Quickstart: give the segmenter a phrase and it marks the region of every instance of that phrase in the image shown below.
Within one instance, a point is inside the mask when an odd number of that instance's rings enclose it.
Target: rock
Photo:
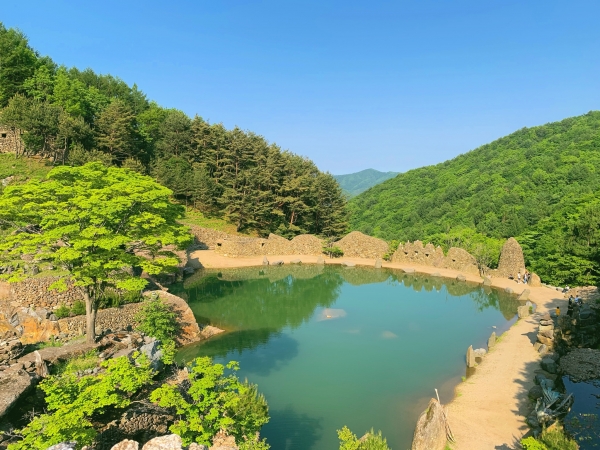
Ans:
[[[526,305],[522,305],[524,306],[519,306],[517,310],[518,312],[518,317],[521,318],[525,318],[529,316],[530,314],[529,309],[530,307]]]
[[[184,267],[182,271],[184,275],[190,275],[195,273],[195,269],[192,267]]]
[[[550,314],[548,312],[544,313],[541,317],[540,320],[551,320],[551,318]]]
[[[487,351],[485,349],[481,348],[473,350],[476,357],[482,358],[486,355]]]
[[[459,274],[456,278],[456,280],[462,282],[466,281],[466,277],[462,274]]]
[[[434,272],[430,275],[433,277],[434,277],[438,278],[441,277],[441,273],[439,272]]]
[[[518,273],[525,274],[525,263],[522,249],[519,243],[512,237],[505,242],[502,248],[497,271],[500,276],[508,277],[513,275],[516,279]]]
[[[404,268],[406,269],[402,269],[405,273],[412,274],[416,273],[415,272],[415,269],[411,268]]]
[[[492,332],[488,340],[488,352],[496,343],[497,338],[495,332]]]
[[[269,265],[277,266],[281,266],[284,265],[284,261],[282,260],[278,260],[273,262]]]
[[[554,323],[553,320],[549,319],[541,319],[540,321],[540,325],[546,326],[550,326],[554,327]]]
[[[111,358],[115,359],[124,356],[125,356],[129,358],[133,355],[132,354],[137,350],[129,348],[124,348],[126,349],[122,349],[114,353],[111,357]]]
[[[369,236],[357,231],[353,231],[340,240],[334,243],[333,245],[340,248],[344,252],[344,256],[352,258],[352,257],[369,258],[380,258],[389,251],[389,244],[384,240]]]
[[[535,385],[537,386],[533,386],[528,392],[528,395],[531,400],[535,401],[543,396],[543,391],[541,386]]]
[[[347,261],[343,261],[345,262],[342,262],[342,266],[347,267],[355,267],[356,264],[352,262]]]
[[[560,366],[561,372],[567,375],[575,382],[585,381],[600,378],[600,350],[588,348],[577,348],[572,350],[560,359]]]
[[[531,287],[541,287],[541,280],[539,276],[537,274],[533,273],[532,272],[530,280],[528,281],[528,285]]]
[[[224,330],[218,328],[213,326],[207,325],[202,329],[201,334],[205,340],[213,336],[224,332]]]
[[[541,325],[538,327],[538,331],[540,332],[547,331],[553,331],[554,329],[554,325],[550,325],[544,326],[545,325]]]
[[[19,369],[23,367],[23,363],[21,363],[5,371],[0,379],[0,417],[4,416],[18,401],[21,396],[33,386],[35,379],[25,372]]]
[[[426,410],[420,415],[414,432],[411,450],[444,450],[447,441],[446,434],[446,424],[443,406],[435,399],[431,399]]]
[[[505,292],[509,294],[513,294],[514,292],[514,290],[512,288],[508,287],[507,286],[504,290]]]
[[[466,361],[467,367],[472,368],[476,366],[475,354],[472,346],[469,346],[466,353]]]
[[[152,439],[145,444],[142,448],[142,450],[182,450],[182,442],[181,437],[175,434],[170,435],[162,436]]]
[[[58,319],[56,315],[54,314],[50,314],[49,316],[49,320],[52,321],[57,321]]]
[[[554,344],[554,339],[545,336],[540,333],[539,332],[537,338],[540,343],[545,344],[548,348],[552,348]]]
[[[552,374],[556,374],[558,369],[558,367],[554,359],[548,357],[544,357],[541,362],[541,367],[548,372]]]
[[[529,300],[529,296],[531,291],[528,289],[526,289],[522,291],[522,292],[518,297],[517,299],[521,301],[525,301]]]
[[[188,447],[188,450],[208,450],[210,449],[206,446],[201,444],[193,443]]]
[[[375,263],[374,267],[378,269],[381,268],[382,268],[382,262],[381,258],[377,258],[375,261]]]
[[[139,442],[127,439],[126,439],[114,445],[111,449],[112,450],[139,450]]]
[[[269,261],[267,257],[265,256],[264,255],[262,265],[266,266],[269,265]]]
[[[290,261],[290,264],[295,264],[293,265],[301,264],[301,260],[299,259],[294,259]]]
[[[538,351],[539,349],[542,344],[539,342],[535,342],[533,345],[535,351]]]
[[[538,336],[541,335],[545,337],[553,339],[554,338],[554,334],[553,330],[543,330],[545,331],[540,331],[538,334]]]
[[[537,351],[538,351],[539,354],[543,356],[548,352],[548,347],[544,344],[543,344],[539,346]]]
[[[238,446],[237,448],[234,437],[227,435],[222,429],[213,437],[213,445],[210,450],[238,450]]]
[[[77,446],[77,442],[69,442],[67,443],[62,443],[56,444],[46,449],[49,450],[76,450]]]
[[[140,352],[146,355],[150,361],[150,366],[155,370],[160,370],[164,365],[161,359],[163,355],[162,350],[158,348],[160,343],[159,340],[146,344],[140,347]]]
[[[325,264],[324,258],[321,256],[320,255],[317,259],[316,264],[322,265]]]
[[[492,281],[490,277],[486,276],[484,276],[483,279],[483,285],[486,286],[490,286],[492,285]]]

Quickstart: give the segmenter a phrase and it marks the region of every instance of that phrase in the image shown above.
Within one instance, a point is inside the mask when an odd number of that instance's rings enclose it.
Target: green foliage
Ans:
[[[323,252],[331,258],[336,258],[341,257],[345,254],[344,253],[342,249],[336,246],[330,246],[326,247],[323,247]]]
[[[62,304],[57,308],[53,312],[59,320],[60,319],[64,318],[69,317],[71,311],[66,305]]]
[[[93,308],[97,308],[97,301],[107,288],[141,292],[147,281],[135,275],[132,268],[139,267],[152,275],[175,269],[178,260],[173,252],[163,250],[164,246],[172,245],[179,247],[187,245],[191,240],[189,232],[175,221],[183,215],[183,209],[169,200],[171,191],[147,177],[129,170],[105,166],[99,163],[90,163],[80,167],[59,167],[52,170],[45,182],[33,180],[25,184],[8,186],[0,197],[0,222],[8,223],[20,231],[6,236],[0,243],[0,259],[12,260],[23,254],[30,254],[59,266],[65,267],[75,286],[83,287]],[[22,267],[10,274],[2,275],[9,281],[18,281],[27,276]],[[62,278],[51,287],[58,289],[66,289],[65,278]],[[93,339],[93,328],[88,320],[88,339]]]
[[[70,312],[74,315],[76,316],[78,315],[82,315],[86,314],[86,310],[85,303],[81,301],[76,301],[73,305]]]
[[[82,355],[71,358],[65,361],[58,361],[52,368],[53,375],[68,374],[73,374],[80,371],[84,371],[88,369],[92,369],[98,366],[99,361],[97,351],[92,350]]]
[[[170,431],[181,436],[185,446],[195,442],[209,446],[211,438],[221,429],[234,436],[239,443],[256,435],[264,424],[268,422],[268,406],[263,396],[258,394],[256,386],[240,382],[235,373],[238,369],[237,363],[231,362],[226,366],[215,364],[207,357],[198,357],[188,368],[188,384],[173,385],[165,384],[151,393],[150,400],[160,406],[173,408],[179,419],[170,427]],[[225,369],[230,371],[227,375]]]
[[[139,358],[137,366],[126,357],[103,361],[102,366],[106,370],[96,375],[77,377],[71,372],[46,378],[40,383],[40,387],[46,394],[47,412],[37,416],[24,428],[18,432],[23,439],[8,446],[8,450],[44,449],[61,442],[76,441],[78,448],[91,444],[97,434],[92,425],[91,418],[118,408],[124,408],[130,404],[130,397],[142,387],[152,381],[153,373],[146,358]]]
[[[258,433],[255,438],[249,438],[244,440],[238,444],[239,450],[268,450],[272,447],[266,442],[266,439],[260,440]]]
[[[433,241],[447,246],[466,233],[469,241],[488,247],[485,239],[502,240],[514,235],[523,247],[528,267],[548,283],[581,285],[600,283],[600,255],[598,244],[600,237],[600,204],[598,196],[600,189],[600,112],[595,112],[532,128],[526,128],[446,162],[409,171],[370,189],[349,202],[351,228],[386,239]],[[494,246],[488,254],[481,254],[480,261],[498,262]]]
[[[176,351],[176,347],[175,338],[179,330],[179,325],[177,320],[177,316],[165,302],[157,296],[153,296],[145,301],[135,319],[139,322],[138,328],[141,332],[160,340],[163,353],[162,362],[168,365],[173,363]]]
[[[533,437],[529,437],[520,441],[524,450],[577,450],[579,447],[575,440],[568,437],[565,433],[563,427],[556,427],[551,430],[544,430],[537,440]]]
[[[393,255],[398,248],[400,244],[400,242],[396,240],[393,240],[388,243],[389,247],[388,252],[387,252],[383,255],[383,259],[390,262]]]
[[[360,439],[350,431],[348,427],[344,426],[341,430],[337,430],[339,441],[340,439],[340,450],[389,450],[386,439],[382,435],[380,430],[376,434],[371,428],[371,431],[367,433],[365,439]]]

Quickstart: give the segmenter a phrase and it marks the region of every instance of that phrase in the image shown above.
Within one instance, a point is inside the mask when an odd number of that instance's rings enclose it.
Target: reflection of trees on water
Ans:
[[[498,290],[481,287],[469,294],[476,305],[478,310],[482,311],[488,308],[493,308],[499,310],[505,319],[509,320],[513,318],[517,312],[517,308],[520,306],[520,302],[514,296]]]

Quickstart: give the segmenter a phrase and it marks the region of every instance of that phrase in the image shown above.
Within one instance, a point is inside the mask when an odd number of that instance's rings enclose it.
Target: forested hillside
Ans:
[[[598,245],[600,238],[600,112],[594,112],[541,126],[524,129],[443,163],[409,171],[379,185],[351,200],[351,228],[386,239],[432,241],[445,246],[456,242],[468,248],[473,243],[515,236],[523,246],[528,265],[547,282],[580,284],[599,283],[600,256]]]
[[[211,124],[198,116],[191,118],[176,109],[164,108],[148,100],[136,85],[130,86],[115,76],[96,74],[92,69],[80,70],[57,65],[48,57],[42,57],[30,47],[25,36],[17,30],[6,29],[0,22],[0,126],[9,132],[6,138],[15,144],[13,150],[17,157],[40,156],[51,159],[55,164],[80,165],[90,161],[99,161],[149,174],[171,189],[180,202],[197,207],[206,214],[226,218],[239,230],[251,230],[263,235],[273,232],[286,236],[305,232],[329,236],[340,235],[346,228],[345,200],[337,183],[330,174],[320,172],[312,161],[279,148],[261,136],[235,128],[229,131],[221,124]]]
[[[359,172],[341,175],[334,175],[334,177],[341,187],[345,195],[349,198],[353,197],[386,180],[395,177],[399,172],[381,172],[374,169],[366,169]]]

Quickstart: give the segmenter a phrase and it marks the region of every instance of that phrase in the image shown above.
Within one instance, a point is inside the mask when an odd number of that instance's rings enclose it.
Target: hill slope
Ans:
[[[413,240],[430,240],[441,245],[475,239],[517,237],[523,246],[529,266],[540,274],[545,281],[557,283],[599,283],[598,264],[600,260],[597,244],[600,240],[600,112],[595,111],[582,116],[531,128],[526,128],[443,163],[406,172],[373,188],[350,201],[351,228],[386,239]]]
[[[338,175],[334,175],[334,177],[348,197],[353,197],[367,190],[372,187],[398,175],[399,172],[381,172],[374,169],[367,169],[362,171],[350,174]]]

